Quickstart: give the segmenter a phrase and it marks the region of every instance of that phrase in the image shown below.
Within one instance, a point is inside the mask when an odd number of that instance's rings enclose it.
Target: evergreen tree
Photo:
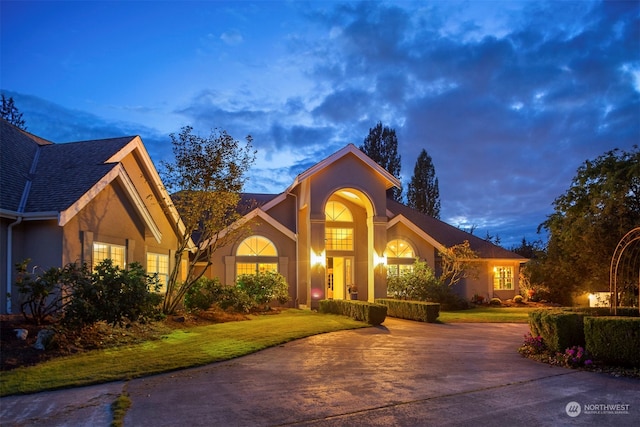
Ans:
[[[4,94],[1,95],[1,100],[0,117],[1,117],[13,125],[23,130],[27,130],[25,122],[22,118],[22,113],[20,113],[16,106],[12,97],[6,98]]]
[[[438,180],[435,174],[435,168],[431,158],[423,148],[414,166],[414,173],[408,186],[407,199],[408,206],[421,212],[436,218],[440,218],[440,205]]]
[[[359,147],[364,153],[394,176],[400,180],[401,158],[398,152],[398,143],[395,130],[385,126],[383,127],[382,123],[378,122],[376,126],[370,129],[363,145]],[[401,201],[402,197],[402,188],[393,188],[389,190],[388,196],[397,201]]]

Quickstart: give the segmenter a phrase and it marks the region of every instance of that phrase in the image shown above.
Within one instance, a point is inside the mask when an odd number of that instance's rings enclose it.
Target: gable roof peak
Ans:
[[[342,158],[348,155],[353,155],[379,174],[387,181],[387,188],[396,187],[401,189],[401,184],[398,179],[364,153],[352,143],[350,143],[309,168],[300,174],[295,178],[294,183],[290,186],[288,191],[303,181],[314,175],[328,166]]]

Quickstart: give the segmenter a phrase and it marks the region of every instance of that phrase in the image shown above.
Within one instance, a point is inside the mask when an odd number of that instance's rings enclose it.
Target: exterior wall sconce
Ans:
[[[325,267],[326,265],[326,253],[324,250],[318,254],[312,248],[311,250],[310,257],[312,266],[318,266]]]
[[[378,266],[380,265],[384,267],[386,267],[387,263],[387,257],[388,256],[384,255],[381,256],[374,252],[374,266]]]

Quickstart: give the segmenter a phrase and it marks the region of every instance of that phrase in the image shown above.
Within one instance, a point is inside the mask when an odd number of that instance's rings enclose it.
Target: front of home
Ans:
[[[440,263],[439,254],[444,249],[468,241],[477,255],[477,276],[464,279],[455,286],[456,293],[469,300],[478,295],[488,299],[494,297],[505,299],[518,295],[519,265],[527,260],[516,254],[387,198],[387,189],[400,186],[400,182],[357,148],[350,144],[300,174],[286,190],[279,194],[244,194],[245,202],[256,207],[242,218],[250,227],[251,232],[235,242],[216,251],[206,275],[220,278],[223,283],[233,284],[239,275],[275,270],[287,278],[293,306],[316,307],[319,299],[350,299],[352,291],[357,290],[357,299],[367,301],[387,296],[386,278],[388,274],[399,274],[410,269],[414,262],[420,258],[438,272]]]
[[[474,296],[510,298],[518,293],[519,266],[525,259],[511,252],[387,198],[387,190],[400,186],[400,182],[351,143],[298,175],[290,186],[280,194],[243,194],[244,206],[253,206],[241,219],[250,231],[235,241],[215,251],[205,273],[209,278],[218,277],[224,284],[233,285],[240,274],[277,271],[288,281],[292,307],[316,307],[319,300],[328,298],[370,301],[387,296],[387,275],[407,272],[418,258],[438,272],[440,263],[439,254],[443,249],[468,241],[477,255],[478,277],[464,279],[455,286],[455,291],[468,300]],[[110,257],[118,267],[137,261],[164,283],[175,262],[174,255],[183,230],[181,221],[140,138],[136,136],[60,144],[49,142],[0,120],[2,149],[0,215],[0,237],[2,274],[0,278],[0,313],[19,312],[14,266],[29,257],[31,268],[43,270],[77,261],[93,266]],[[182,273],[187,259],[180,260]]]

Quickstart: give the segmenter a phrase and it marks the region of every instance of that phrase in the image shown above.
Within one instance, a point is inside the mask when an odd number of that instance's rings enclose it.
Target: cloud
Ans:
[[[225,32],[220,35],[220,39],[226,44],[232,46],[236,46],[242,43],[243,43],[244,40],[242,35],[239,31],[235,30],[231,30],[226,32]]]

